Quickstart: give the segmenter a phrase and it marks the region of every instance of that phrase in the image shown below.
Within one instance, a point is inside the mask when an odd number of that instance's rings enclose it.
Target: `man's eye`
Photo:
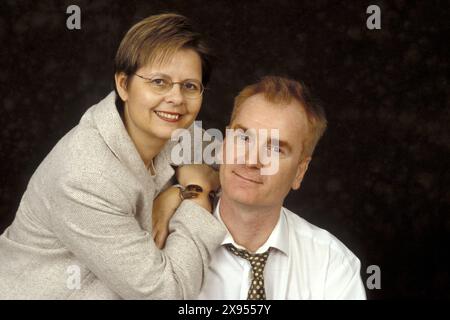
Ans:
[[[190,91],[195,91],[199,90],[199,86],[196,83],[192,82],[187,82],[185,83],[184,84],[184,88]]]
[[[249,137],[248,135],[244,134],[238,134],[238,138],[241,140],[246,141],[244,142],[248,142],[250,138]]]
[[[280,147],[278,146],[272,145],[268,145],[268,149],[273,152],[280,153],[281,151]]]
[[[163,87],[168,85],[168,84],[167,80],[159,78],[154,78],[156,79],[152,79],[150,83],[153,85]]]

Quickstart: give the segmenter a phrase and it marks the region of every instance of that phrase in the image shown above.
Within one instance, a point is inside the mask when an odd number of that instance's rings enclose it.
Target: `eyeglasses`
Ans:
[[[204,88],[203,84],[199,81],[194,79],[190,79],[184,80],[180,82],[173,82],[169,76],[159,74],[148,78],[135,73],[135,75],[142,79],[147,80],[149,84],[152,91],[158,94],[163,94],[167,93],[172,89],[175,84],[180,84],[180,89],[184,97],[192,99],[200,98],[204,92]]]

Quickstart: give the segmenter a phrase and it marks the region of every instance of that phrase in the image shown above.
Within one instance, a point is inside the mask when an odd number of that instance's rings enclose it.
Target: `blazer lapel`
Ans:
[[[93,117],[95,124],[104,140],[110,149],[116,156],[132,173],[142,184],[146,188],[150,187],[151,183],[151,177],[134,144],[127,132],[122,120],[116,108],[115,102],[116,94],[112,91],[108,96],[98,103],[93,109]]]

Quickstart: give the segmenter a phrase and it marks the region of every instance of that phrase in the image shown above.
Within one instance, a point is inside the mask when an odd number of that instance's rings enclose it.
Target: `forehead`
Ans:
[[[304,109],[299,102],[293,100],[288,104],[277,104],[267,101],[261,93],[247,98],[241,105],[231,126],[238,124],[249,129],[279,129],[280,139],[285,140],[293,144],[299,141],[299,137],[304,136],[307,132],[307,118]]]
[[[142,67],[141,70],[147,74],[154,73],[160,73],[165,74],[173,78],[188,79],[186,78],[201,80],[202,68],[202,64],[201,59],[199,55],[195,50],[191,49],[181,49],[174,52],[174,53],[162,60],[149,63]]]

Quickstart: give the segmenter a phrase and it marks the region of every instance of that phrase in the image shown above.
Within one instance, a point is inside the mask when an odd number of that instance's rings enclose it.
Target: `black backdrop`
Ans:
[[[173,11],[186,15],[198,23],[212,39],[219,57],[200,116],[204,128],[224,128],[230,113],[233,96],[245,85],[267,74],[282,74],[305,81],[322,100],[328,115],[329,129],[318,147],[301,190],[289,195],[286,206],[310,221],[330,231],[345,243],[362,260],[362,278],[367,279],[366,266],[377,265],[381,268],[381,290],[368,290],[368,298],[450,298],[448,265],[450,220],[449,161],[450,157],[449,116],[449,1],[304,1],[288,0],[266,1],[105,1],[1,1],[0,5],[0,82],[1,102],[0,131],[0,233],[10,224],[30,176],[55,143],[78,122],[83,112],[106,95],[112,88],[113,58],[121,37],[133,23],[150,14]],[[66,27],[66,7],[76,3],[81,9],[81,30],[69,31]],[[368,30],[366,9],[371,3],[381,7],[381,30]]]

